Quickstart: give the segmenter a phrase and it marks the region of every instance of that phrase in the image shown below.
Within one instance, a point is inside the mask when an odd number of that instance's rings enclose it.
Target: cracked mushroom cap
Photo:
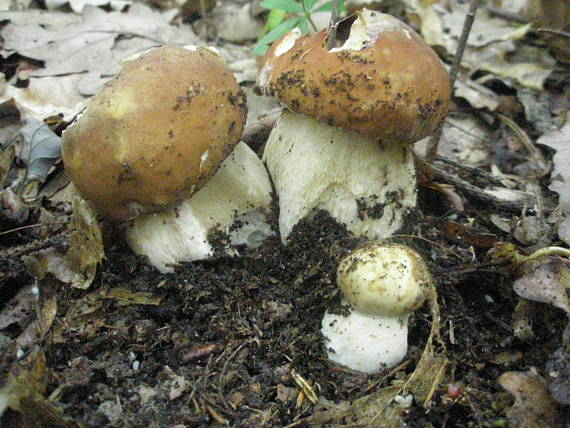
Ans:
[[[327,51],[328,32],[324,31],[302,36],[298,29],[294,30],[275,42],[261,61],[257,83],[258,91],[274,96],[291,110],[337,127],[350,130],[384,141],[411,144],[430,135],[447,114],[450,91],[449,77],[438,56],[416,32],[392,16],[363,9],[358,14],[349,30],[350,34],[342,46]],[[339,34],[343,34],[341,26],[351,24],[346,20],[339,25]]]
[[[62,150],[65,167],[80,194],[91,203],[101,217],[122,220],[130,219],[141,213],[157,212],[170,207],[189,197],[204,185],[239,141],[246,120],[246,105],[245,96],[232,74],[217,54],[206,48],[168,45],[147,52],[122,64],[121,72],[104,87],[90,102],[84,113],[62,135]]]

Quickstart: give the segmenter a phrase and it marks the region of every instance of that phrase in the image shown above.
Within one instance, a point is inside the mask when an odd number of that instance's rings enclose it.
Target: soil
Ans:
[[[238,257],[219,257],[178,267],[175,274],[160,274],[129,250],[118,233],[106,233],[106,258],[89,290],[76,290],[47,278],[39,282],[44,296],[55,295],[59,310],[52,331],[41,343],[52,377],[45,395],[67,417],[86,427],[157,427],[226,425],[235,426],[307,426],[319,409],[301,389],[295,379],[303,378],[323,403],[350,402],[402,381],[415,369],[430,332],[431,320],[427,305],[410,317],[409,352],[402,366],[371,376],[355,373],[327,361],[319,324],[326,309],[340,305],[334,272],[340,259],[361,243],[323,212],[296,226],[286,247],[275,237],[256,250],[241,249]],[[414,400],[403,414],[409,427],[504,426],[506,411],[514,399],[497,384],[497,378],[506,371],[543,367],[559,346],[566,319],[562,312],[547,304],[533,303],[534,340],[526,342],[514,337],[510,321],[518,299],[512,290],[510,271],[482,260],[488,248],[478,248],[444,232],[447,218],[434,210],[430,194],[424,190],[420,193],[421,205],[408,227],[390,240],[408,244],[422,255],[430,267],[441,307],[441,336],[449,362],[446,379],[435,390],[429,412]],[[470,206],[464,214],[454,216],[454,221],[507,242],[511,238],[485,223],[479,207]],[[14,273],[14,291],[30,279],[23,266],[12,260],[8,269]],[[1,242],[4,247],[38,238],[27,229]],[[8,426],[22,426],[21,415],[8,410],[1,421]],[[110,298],[109,290],[127,290],[129,298]],[[3,305],[13,296],[3,296]],[[45,422],[42,426],[64,426]]]

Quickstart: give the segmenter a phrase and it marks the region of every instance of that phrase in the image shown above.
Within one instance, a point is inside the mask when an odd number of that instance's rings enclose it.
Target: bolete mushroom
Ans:
[[[207,48],[166,45],[123,62],[120,73],[113,79],[91,100],[83,114],[63,133],[62,148],[65,167],[81,196],[92,205],[100,217],[120,221],[132,220],[126,231],[127,240],[135,252],[148,256],[152,264],[162,271],[172,271],[171,264],[208,257],[214,253],[208,238],[210,233],[217,230],[228,233],[232,244],[258,245],[272,231],[264,219],[271,202],[269,177],[260,159],[243,143],[238,144],[246,119],[246,96],[217,53]]]
[[[270,134],[263,157],[272,177],[279,200],[279,224],[281,237],[284,243],[296,223],[323,208],[355,234],[373,239],[388,236],[401,227],[406,213],[415,207],[416,197],[415,174],[411,145],[430,134],[447,114],[450,91],[448,75],[437,55],[411,28],[391,16],[364,9],[358,13],[342,46],[327,50],[328,31],[301,36],[297,29],[275,42],[261,61],[256,87],[261,92],[275,97],[287,108]]]
[[[348,314],[337,314],[327,311],[322,320],[321,331],[326,341],[327,356],[331,360],[357,371],[368,373],[376,373],[384,368],[394,366],[404,358],[407,352],[408,319],[410,314],[423,304],[430,279],[428,268],[420,255],[409,247],[399,244],[384,244],[380,242],[372,242],[356,250],[341,261],[337,271],[337,283],[343,295],[343,303],[348,306]]]

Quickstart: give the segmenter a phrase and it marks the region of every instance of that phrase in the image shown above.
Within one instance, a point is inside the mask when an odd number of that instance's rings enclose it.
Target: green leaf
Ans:
[[[284,21],[286,15],[285,11],[275,9],[271,10],[269,14],[261,35],[264,35],[275,28]]]
[[[312,9],[314,6],[319,0],[303,0],[303,2],[307,11],[312,11]]]
[[[316,9],[311,11],[312,13],[323,12],[328,12],[332,10],[332,1],[330,1]],[[343,0],[339,0],[339,14],[347,13],[346,12],[346,8]]]
[[[296,26],[301,30],[302,34],[306,34],[309,32],[308,27],[309,20],[307,18],[303,18],[299,24]]]
[[[254,55],[261,55],[265,53],[268,49],[268,45],[281,37],[298,25],[302,18],[295,18],[283,22],[268,33],[257,43],[253,51]]]
[[[264,0],[259,4],[263,7],[267,9],[274,10],[274,9],[303,14],[303,10],[302,6],[297,2],[293,0]]]

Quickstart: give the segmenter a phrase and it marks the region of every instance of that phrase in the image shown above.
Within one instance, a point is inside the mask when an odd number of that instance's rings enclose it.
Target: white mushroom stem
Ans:
[[[333,314],[327,311],[323,317],[321,332],[327,340],[326,345],[327,357],[334,362],[348,367],[353,370],[370,374],[377,373],[384,368],[395,366],[405,357],[407,350],[407,339],[409,314],[397,315],[372,315],[364,314],[351,307],[348,315]]]
[[[401,227],[406,213],[416,205],[416,185],[412,151],[407,145],[383,143],[350,131],[343,130],[291,112],[285,112],[270,134],[263,157],[274,183],[279,200],[279,226],[282,242],[286,241],[294,226],[305,217],[309,217],[319,210],[325,210],[340,223],[344,224],[354,234],[372,239],[389,236]]]
[[[207,184],[189,199],[172,209],[162,213],[137,217],[126,233],[128,243],[136,253],[147,256],[151,264],[163,272],[172,272],[174,264],[207,258],[214,254],[214,249],[208,238],[212,232],[220,231],[228,234],[232,246],[244,244],[253,248],[259,246],[265,238],[273,233],[266,219],[271,203],[271,186],[268,174],[262,162],[252,150],[244,143],[239,143]],[[225,252],[231,254],[233,249],[228,247]]]
[[[430,281],[428,269],[420,255],[410,248],[399,244],[384,244],[380,242],[371,242],[351,253],[341,261],[337,270],[337,283],[344,297],[343,304],[348,304],[350,308],[349,315],[337,315],[326,311],[321,326],[321,331],[326,341],[326,350],[328,358],[351,369],[368,373],[378,373],[382,368],[393,367],[405,357],[407,350],[408,319],[410,314],[422,305],[425,299],[424,292]]]

